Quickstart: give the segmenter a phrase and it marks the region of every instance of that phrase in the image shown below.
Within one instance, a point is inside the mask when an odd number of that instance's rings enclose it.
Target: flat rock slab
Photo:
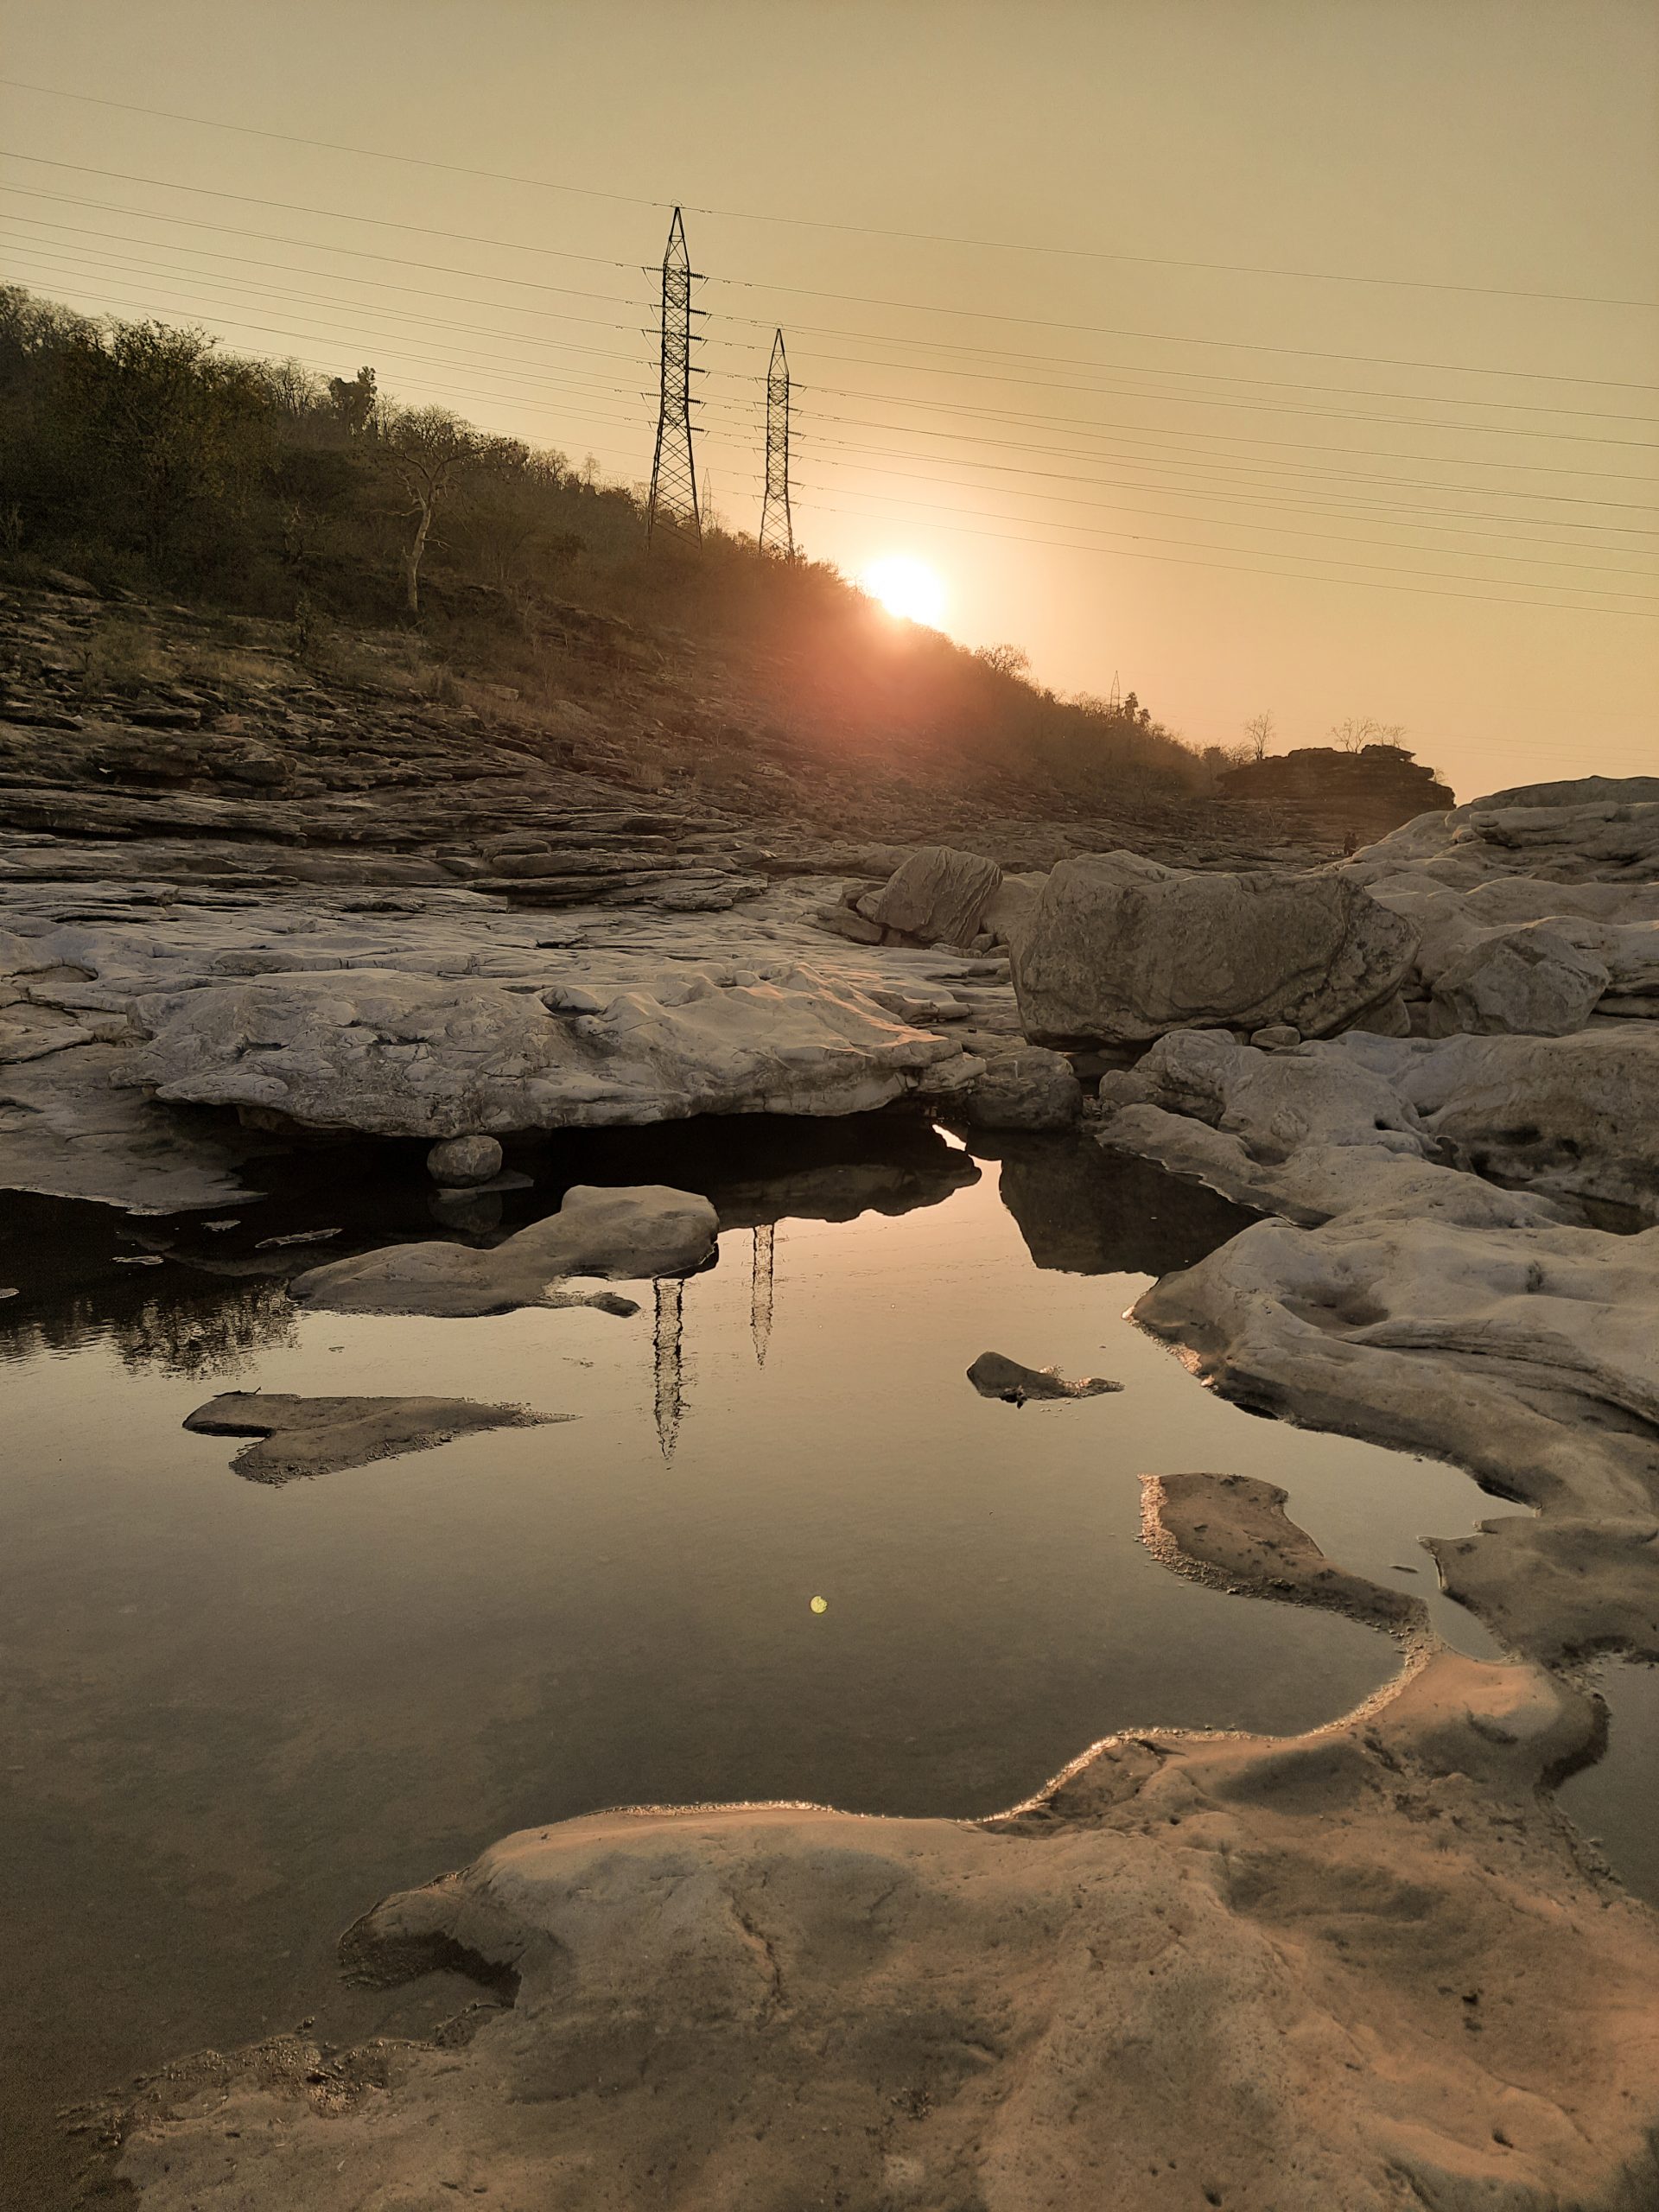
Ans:
[[[461,1436],[503,1427],[539,1425],[575,1418],[445,1397],[302,1396],[240,1391],[222,1394],[186,1417],[182,1426],[194,1433],[252,1438],[231,1460],[232,1471],[252,1481],[275,1485],[432,1448]]]
[[[638,1124],[704,1114],[842,1114],[878,1109],[927,1081],[931,1089],[969,1081],[979,1071],[954,1042],[910,1027],[855,989],[801,968],[781,963],[740,982],[731,969],[644,973],[632,988],[557,986],[543,992],[476,977],[454,980],[385,969],[273,975],[140,1000],[133,1014],[149,1036],[123,1076],[164,1100],[226,1105],[281,1115],[301,1125],[381,1135],[447,1138],[578,1125]]]
[[[288,1287],[295,1301],[331,1311],[465,1317],[499,1313],[524,1306],[596,1304],[611,1312],[634,1311],[631,1303],[607,1294],[589,1298],[562,1288],[566,1278],[594,1276],[629,1280],[684,1274],[702,1265],[715,1249],[719,1224],[714,1205],[700,1196],[658,1185],[608,1188],[579,1185],[568,1192],[559,1211],[485,1250],[444,1242],[407,1243],[340,1261],[302,1274]]]
[[[979,1356],[967,1371],[968,1377],[981,1395],[1020,1405],[1029,1400],[1046,1401],[1082,1398],[1122,1391],[1122,1383],[1098,1376],[1069,1381],[1054,1368],[1034,1369],[999,1353],[987,1352]]]
[[[1332,1562],[1284,1512],[1289,1493],[1275,1484],[1237,1474],[1186,1473],[1142,1477],[1142,1541],[1164,1564],[1195,1580],[1216,1586],[1323,1606],[1416,1641],[1429,1635],[1429,1619],[1422,1599],[1380,1586]]]

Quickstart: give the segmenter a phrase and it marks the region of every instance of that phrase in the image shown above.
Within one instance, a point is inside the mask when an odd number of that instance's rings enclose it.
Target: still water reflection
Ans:
[[[683,1285],[639,1285],[633,1319],[581,1310],[454,1321],[329,1316],[290,1307],[282,1281],[321,1256],[435,1230],[416,1152],[334,1148],[282,1162],[278,1193],[215,1227],[35,1199],[0,1199],[0,1370],[5,1404],[3,1683],[10,1725],[3,1838],[10,1928],[0,2008],[9,2109],[25,2117],[8,2172],[32,2206],[66,2201],[51,2110],[170,2054],[318,2018],[341,2037],[416,2023],[448,1993],[333,1992],[334,1936],[378,1895],[461,1862],[504,1831],[620,1802],[798,1796],[881,1812],[978,1815],[1022,1796],[1096,1736],[1124,1724],[1299,1729],[1343,1711],[1392,1670],[1392,1647],[1338,1617],[1229,1597],[1172,1578],[1137,1543],[1141,1471],[1233,1468],[1285,1484],[1293,1516],[1343,1561],[1424,1595],[1464,1649],[1491,1649],[1471,1618],[1440,1598],[1417,1535],[1465,1529],[1486,1503],[1455,1470],[1254,1419],[1212,1396],[1122,1316],[1149,1274],[1198,1258],[1246,1220],[1222,1201],[1071,1140],[1011,1141],[977,1159],[925,1124],[881,1117],[861,1124],[706,1126],[563,1141],[522,1161],[537,1179],[470,1217],[474,1235],[521,1225],[575,1180],[662,1180],[709,1192],[724,1224],[717,1266]],[[522,1402],[575,1421],[462,1439],[435,1451],[271,1489],[229,1472],[234,1441],[184,1433],[182,1417],[219,1389],[442,1395]],[[980,1398],[963,1371],[983,1350],[1123,1382],[1122,1395],[1020,1409]],[[321,1248],[266,1241],[336,1229]]]

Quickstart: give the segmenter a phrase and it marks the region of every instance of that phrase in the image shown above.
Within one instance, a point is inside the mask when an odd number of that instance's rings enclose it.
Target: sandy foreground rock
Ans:
[[[1213,1022],[1249,1029],[1287,1022],[1307,1035],[1327,1035],[1383,1007],[1409,971],[1418,940],[1415,929],[1338,874],[1205,874],[1167,868],[1134,854],[1115,852],[1063,861],[1049,876],[1013,944],[1014,988],[1027,1034],[1034,1043],[1146,1042],[1172,1029]]]
[[[611,1813],[506,1838],[466,1870],[381,1904],[345,1938],[348,1970],[389,1981],[461,1960],[512,2003],[464,2019],[453,2037],[329,2055],[300,2036],[168,2069],[111,2118],[121,2178],[151,2211],[430,2212],[474,2191],[505,2212],[626,2212],[648,2202],[696,2212],[739,2205],[976,2206],[986,2211],[1395,2212],[1414,2204],[1445,2212],[1637,2212],[1659,2183],[1649,2129],[1659,2071],[1659,1923],[1576,1860],[1568,1831],[1537,1806],[1535,1790],[1591,1742],[1592,1708],[1540,1671],[1440,1654],[1376,1709],[1299,1740],[1147,1734],[1109,1739],[1017,1813],[982,1824],[866,1819],[792,1806]]]

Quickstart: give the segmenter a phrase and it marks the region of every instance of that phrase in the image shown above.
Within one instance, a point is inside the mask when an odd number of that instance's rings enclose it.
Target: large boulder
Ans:
[[[1002,882],[1001,872],[995,863],[979,855],[944,846],[925,847],[906,859],[881,890],[860,899],[857,910],[873,924],[921,941],[969,945],[980,931],[982,912]]]
[[[1052,1130],[1067,1128],[1080,1119],[1083,1100],[1082,1087],[1070,1061],[1062,1054],[1039,1046],[988,1058],[983,1073],[965,1093],[964,1106],[969,1121],[981,1128],[1020,1130]]]
[[[1557,925],[1541,920],[1482,937],[1447,964],[1433,989],[1431,1026],[1438,1034],[1522,1033],[1549,1036],[1564,1035],[1584,1028],[1611,981],[1609,967]]]
[[[1033,1042],[1146,1042],[1174,1029],[1215,1025],[1255,1029],[1277,1022],[1293,1025],[1306,1036],[1329,1036],[1389,1000],[1409,970],[1418,942],[1415,929],[1340,874],[1203,873],[1170,868],[1134,854],[1113,852],[1062,861],[1049,876],[1013,950],[1014,981],[1024,1030]]]

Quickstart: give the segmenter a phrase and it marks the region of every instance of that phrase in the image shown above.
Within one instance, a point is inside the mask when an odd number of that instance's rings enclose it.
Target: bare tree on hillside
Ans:
[[[1265,710],[1248,719],[1243,725],[1245,738],[1249,749],[1249,759],[1259,763],[1265,758],[1274,734],[1274,717],[1270,710]]]
[[[478,434],[442,409],[433,407],[407,411],[392,419],[381,442],[381,451],[410,504],[402,511],[412,522],[414,529],[401,554],[408,613],[419,616],[421,569],[437,512],[454,493],[466,467],[478,454],[481,442]]]
[[[1341,751],[1356,754],[1369,746],[1382,746],[1401,750],[1406,726],[1396,724],[1385,724],[1370,717],[1350,717],[1332,728],[1329,735],[1331,740]]]

